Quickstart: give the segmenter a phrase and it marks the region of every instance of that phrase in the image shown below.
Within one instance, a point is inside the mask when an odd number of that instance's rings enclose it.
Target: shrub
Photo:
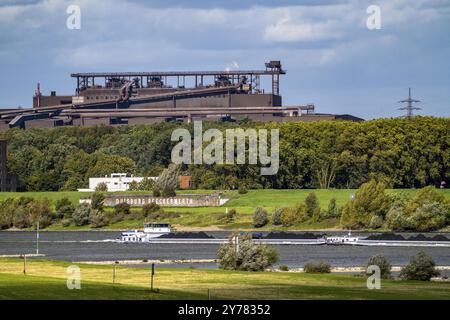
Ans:
[[[65,198],[58,199],[55,204],[56,216],[61,219],[64,218],[71,218],[72,215],[75,209],[74,205],[72,203],[68,198],[64,197]]]
[[[373,229],[377,229],[381,227],[382,227],[383,223],[383,218],[377,215],[373,215],[369,223],[369,228]]]
[[[18,207],[14,213],[13,222],[14,227],[21,229],[23,228],[27,228],[31,226],[29,219],[29,218],[23,207]]]
[[[159,189],[153,189],[152,193],[153,197],[160,197],[161,195],[161,193]]]
[[[103,209],[104,195],[101,193],[95,192],[97,193],[92,194],[91,199],[91,205],[92,209],[100,211],[103,211]]]
[[[123,202],[118,204],[114,207],[114,211],[115,215],[126,215],[130,214],[130,205],[127,203]]]
[[[7,198],[7,199],[1,202],[0,203],[0,229],[7,229],[12,227],[13,225],[14,217],[17,207],[16,201],[12,198]]]
[[[272,221],[273,225],[281,225],[283,224],[282,219],[282,214],[285,209],[286,211],[286,208],[277,208],[273,213],[272,217]]]
[[[89,223],[89,219],[92,208],[88,203],[81,203],[75,210],[72,215],[72,219],[75,225],[78,226],[83,226],[88,224]]]
[[[289,267],[286,265],[281,265],[277,268],[281,271],[289,271]]]
[[[260,207],[259,207],[257,208],[256,209],[253,218],[253,226],[257,228],[263,227],[264,226],[269,222],[268,215],[267,211]]]
[[[138,189],[144,191],[149,191],[153,189],[155,183],[154,180],[151,179],[147,177],[143,177],[145,178],[139,183]]]
[[[100,228],[108,225],[109,221],[107,214],[103,212],[95,210],[91,210],[89,218],[90,224],[95,228]]]
[[[327,216],[327,217],[332,218],[338,217],[339,215],[339,209],[337,206],[336,200],[335,198],[331,198],[328,205]]]
[[[25,211],[27,212],[30,226],[36,229],[39,222],[39,228],[45,228],[51,224],[54,217],[51,206],[50,200],[46,199],[34,199],[25,206]]]
[[[248,192],[247,188],[243,185],[240,185],[238,189],[238,194],[247,194]]]
[[[409,227],[415,230],[420,231],[431,231],[439,229],[443,227],[447,224],[447,214],[448,216],[447,208],[442,204],[438,202],[432,203],[426,203],[419,207],[408,217]]]
[[[133,191],[138,191],[140,190],[139,183],[136,181],[134,180],[130,182],[128,186],[128,190]]]
[[[410,229],[409,222],[406,217],[404,213],[404,207],[399,204],[394,204],[389,210],[386,216],[386,222],[385,220],[386,227],[392,230],[396,231],[400,231]]]
[[[95,192],[107,192],[108,190],[107,184],[104,182],[102,182],[98,184],[97,185],[95,188]]]
[[[151,214],[152,213],[159,211],[161,208],[159,205],[153,202],[146,204],[144,204],[142,208],[142,212],[143,216],[147,216]]]
[[[400,274],[400,278],[407,280],[412,280],[429,281],[431,278],[439,275],[439,272],[435,268],[435,263],[433,259],[424,252],[419,252],[418,254],[410,258],[410,263],[402,268]]]
[[[112,224],[120,222],[124,220],[125,220],[125,216],[122,214],[115,214],[110,217],[110,224]]]
[[[68,218],[65,218],[61,220],[61,224],[63,227],[67,227],[71,225],[72,221],[72,220]]]
[[[390,278],[391,272],[391,265],[387,259],[382,255],[376,255],[371,257],[368,261],[367,266],[375,265],[379,267],[380,269],[380,274],[381,278],[386,279]]]
[[[309,273],[330,273],[331,271],[331,266],[327,262],[319,261],[309,261],[305,264],[304,268],[304,272]]]
[[[315,217],[317,221],[320,214],[320,205],[317,197],[315,193],[311,192],[312,193],[309,193],[305,200],[306,209],[306,213],[308,217]]]
[[[253,271],[262,271],[271,266],[278,260],[278,252],[271,246],[254,243],[250,236],[238,236],[239,240],[238,251],[236,244],[231,237],[229,242],[220,246],[218,252],[218,257],[220,268],[230,270]]]
[[[373,216],[376,215],[384,218],[390,207],[391,199],[385,192],[385,187],[383,183],[372,180],[370,182],[362,184],[356,193],[355,198],[348,202],[344,208],[341,217],[341,223],[343,227],[354,228],[364,228],[368,227]]]
[[[219,218],[220,222],[225,223],[232,223],[235,219],[237,215],[237,211],[234,209],[229,209],[231,210],[227,210],[227,211],[224,215]]]
[[[294,207],[284,209],[282,213],[281,214],[281,219],[282,225],[286,227],[294,225],[304,221],[308,219],[308,217],[306,213],[306,205],[302,203],[298,204]]]
[[[168,187],[167,187],[163,189],[161,193],[162,197],[175,197],[176,195],[175,189]]]

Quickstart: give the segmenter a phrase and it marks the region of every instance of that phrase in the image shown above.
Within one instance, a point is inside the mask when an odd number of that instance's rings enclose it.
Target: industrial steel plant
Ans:
[[[42,93],[39,82],[34,96],[32,108],[6,109],[0,113],[0,129],[14,128],[53,127],[71,125],[77,126],[135,124],[147,124],[156,122],[206,120],[233,121],[247,118],[256,121],[274,121],[278,122],[330,120],[341,119],[359,121],[363,119],[348,115],[320,114],[316,113],[314,104],[287,106],[283,106],[280,91],[280,77],[286,73],[279,60],[265,63],[265,68],[261,70],[195,71],[173,72],[120,72],[74,73],[70,76],[76,80],[75,95],[58,95],[52,90],[49,96]],[[261,84],[261,77],[270,77],[272,87],[266,91]]]

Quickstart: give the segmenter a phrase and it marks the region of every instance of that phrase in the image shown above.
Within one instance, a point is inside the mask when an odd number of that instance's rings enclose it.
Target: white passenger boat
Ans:
[[[359,237],[353,237],[349,231],[348,235],[342,236],[324,236],[325,243],[329,245],[358,245],[359,243]]]
[[[121,234],[120,242],[131,243],[147,242],[150,239],[159,237],[163,235],[171,233],[171,225],[167,223],[149,223],[144,225],[144,231],[138,230],[134,230],[123,232]]]

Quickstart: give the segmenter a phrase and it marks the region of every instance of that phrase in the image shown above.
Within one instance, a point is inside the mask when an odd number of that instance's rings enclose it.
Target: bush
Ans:
[[[281,265],[277,268],[281,271],[289,271],[289,267],[286,265]]]
[[[140,190],[139,185],[140,184],[136,181],[134,180],[130,182],[128,186],[128,190],[131,191],[138,191]]]
[[[139,183],[138,189],[144,191],[149,191],[153,189],[155,183],[154,180],[151,179],[147,177],[143,177],[145,178]]]
[[[152,213],[159,211],[161,208],[159,205],[153,202],[146,204],[143,205],[142,209],[142,213],[145,217],[151,214]]]
[[[90,215],[92,208],[90,204],[86,203],[81,203],[75,210],[72,215],[72,219],[75,225],[78,226],[83,226],[88,224],[89,222]]]
[[[253,226],[257,228],[263,227],[264,226],[269,222],[268,215],[267,211],[260,207],[259,207],[257,208],[256,209],[253,218]]]
[[[74,205],[72,203],[68,198],[64,197],[65,198],[58,199],[55,204],[56,215],[58,219],[67,218],[71,218],[72,215],[75,209]]]
[[[17,207],[16,201],[12,198],[8,198],[5,200],[0,202],[0,229],[7,229],[12,227],[13,225],[14,217]]]
[[[161,193],[162,197],[175,197],[176,195],[175,189],[168,187],[167,187],[163,189]]]
[[[278,208],[273,212],[272,219],[272,224],[275,225],[281,225],[283,224],[282,220],[282,216],[283,212],[288,208]]]
[[[123,202],[118,204],[114,207],[114,214],[117,215],[126,215],[130,214],[130,205],[127,203]]]
[[[179,213],[175,212],[166,212],[162,209],[149,215],[148,218],[152,220],[165,219],[173,218],[177,218],[181,215]]]
[[[380,274],[381,278],[386,279],[390,278],[391,272],[391,265],[387,259],[382,255],[376,255],[371,257],[368,261],[367,266],[375,265],[379,267],[380,269]]]
[[[235,249],[238,248],[231,237],[229,242],[220,246],[218,252],[218,257],[220,268],[228,270],[255,271],[262,271],[271,266],[278,260],[278,252],[271,246],[254,243],[250,236],[238,236],[239,240],[238,251]]]
[[[104,195],[101,193],[95,192],[97,193],[92,194],[91,199],[91,205],[92,209],[100,211],[103,211],[103,209]]]
[[[153,189],[152,193],[153,197],[160,197],[161,195],[161,193],[159,189]]]
[[[337,203],[335,198],[331,198],[328,205],[327,216],[328,218],[332,218],[339,217],[339,208],[337,207]]]
[[[417,231],[431,231],[439,229],[447,225],[447,214],[448,216],[447,208],[442,204],[438,202],[432,203],[426,203],[416,209],[412,215],[408,217],[409,227]]]
[[[95,188],[95,192],[107,192],[108,190],[107,184],[104,182],[102,182],[98,184],[97,185]]]
[[[247,188],[243,185],[240,185],[238,189],[238,194],[247,194],[248,192]]]
[[[222,223],[232,223],[235,219],[237,215],[237,211],[234,209],[229,209],[231,210],[227,210],[227,211],[224,215],[219,218],[219,221]]]
[[[410,229],[409,221],[408,220],[405,215],[404,211],[404,207],[400,204],[399,203],[395,203],[389,210],[386,216],[386,222],[385,220],[386,227],[392,230],[397,231],[401,231]]]
[[[115,214],[110,217],[110,224],[112,224],[120,222],[125,220],[125,216],[122,214]]]
[[[319,261],[309,261],[305,264],[304,268],[304,272],[309,273],[330,273],[331,271],[331,266],[327,262]]]
[[[373,229],[377,229],[381,227],[382,227],[383,223],[383,218],[377,215],[373,215],[369,223],[369,228]]]
[[[407,280],[412,280],[429,281],[431,278],[439,275],[439,272],[435,268],[435,263],[433,259],[424,252],[419,252],[418,254],[410,258],[410,263],[402,268],[400,274],[400,278]]]
[[[342,212],[341,221],[342,226],[348,228],[366,228],[368,227],[373,216],[378,216],[384,218],[390,207],[391,199],[385,192],[385,186],[383,183],[372,180],[370,182],[362,184],[356,193],[355,198],[347,203]]]
[[[65,218],[61,220],[61,224],[63,227],[67,227],[71,225],[72,221],[72,220],[68,218]]]
[[[89,218],[90,224],[95,228],[100,228],[108,225],[109,221],[107,214],[103,212],[95,210],[91,210]]]
[[[283,226],[286,227],[294,225],[302,222],[308,219],[308,217],[306,213],[306,205],[302,203],[295,205],[295,207],[287,208],[281,213],[281,221]]]
[[[54,217],[52,210],[51,204],[50,200],[46,199],[34,199],[25,206],[25,211],[27,212],[30,226],[36,229],[39,222],[39,228],[45,228],[51,224]]]
[[[312,193],[309,193],[305,200],[306,209],[306,213],[308,217],[313,217],[317,220],[318,220],[320,213],[320,205],[317,197],[315,193],[311,192]]]
[[[23,207],[18,207],[14,215],[13,219],[13,223],[14,227],[21,229],[30,227],[31,225],[29,218]]]

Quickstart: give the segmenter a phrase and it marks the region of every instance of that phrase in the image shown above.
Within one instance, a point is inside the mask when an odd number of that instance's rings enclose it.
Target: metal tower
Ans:
[[[408,104],[404,107],[398,108],[398,110],[406,110],[407,112],[406,117],[412,117],[413,115],[413,110],[421,110],[421,108],[413,106],[414,103],[420,102],[420,100],[415,100],[411,98],[411,88],[409,88],[409,94],[408,99],[402,100],[398,102],[401,103],[406,103]]]

